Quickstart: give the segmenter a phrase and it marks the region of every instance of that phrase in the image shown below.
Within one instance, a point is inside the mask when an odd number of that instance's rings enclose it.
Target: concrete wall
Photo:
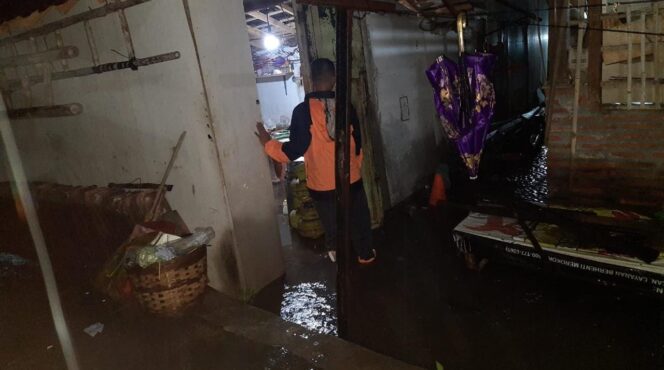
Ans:
[[[282,80],[257,83],[258,95],[260,103],[260,108],[263,121],[267,127],[284,126],[289,126],[293,109],[304,100],[304,89],[302,85],[298,85],[290,78],[285,83]]]
[[[175,187],[167,198],[190,226],[213,226],[217,234],[209,254],[209,282],[214,288],[233,294],[256,291],[280,275],[283,269],[274,204],[267,161],[253,134],[255,122],[260,119],[256,89],[241,0],[227,1],[199,0],[189,2],[191,30],[183,0],[158,0],[126,10],[137,56],[144,57],[177,50],[182,54],[179,60],[146,67],[136,71],[127,70],[53,82],[52,89],[55,103],[80,102],[84,108],[84,113],[77,117],[15,121],[13,125],[30,180],[84,185],[131,181],[158,182],[179,134],[185,129],[188,134],[169,180]],[[102,63],[122,60],[112,49],[126,53],[117,16],[113,14],[91,22]],[[69,69],[92,65],[82,23],[62,30],[65,45],[74,45],[80,49],[79,57],[69,62]],[[49,87],[39,84],[32,89],[31,104],[36,105],[48,104]],[[96,0],[80,0],[67,16],[99,5]],[[29,103],[23,93],[19,92],[12,95],[14,106],[21,107]],[[18,44],[19,53],[32,52],[34,47],[29,41]],[[62,17],[58,12],[51,11],[43,18],[44,23]],[[56,44],[52,34],[44,41],[52,48]],[[14,71],[6,71],[9,78]]]
[[[440,143],[444,140],[442,130],[434,107],[432,89],[424,73],[438,55],[444,54],[454,57],[457,53],[456,35],[451,33],[447,36],[421,31],[418,26],[420,19],[414,17],[374,14],[368,14],[365,19],[366,23],[365,48],[370,96],[374,102],[382,147],[390,205],[394,205],[409,196],[420,186],[425,184],[441,159]],[[400,101],[403,97],[407,97],[409,109],[409,119],[403,122]]]

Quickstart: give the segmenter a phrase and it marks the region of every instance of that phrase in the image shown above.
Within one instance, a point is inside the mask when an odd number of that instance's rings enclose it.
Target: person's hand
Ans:
[[[265,128],[262,122],[258,122],[257,121],[256,126],[257,132],[256,130],[255,134],[258,138],[262,146],[263,145],[264,146],[267,142],[271,140],[271,136],[270,135]]]

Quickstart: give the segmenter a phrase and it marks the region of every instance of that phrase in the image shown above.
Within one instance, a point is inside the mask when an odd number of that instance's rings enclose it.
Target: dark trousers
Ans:
[[[371,219],[366,195],[361,181],[351,184],[350,205],[350,221],[351,243],[357,255],[363,258],[369,258],[372,254],[372,242]],[[326,245],[329,250],[336,250],[336,245],[337,241],[336,204],[334,191],[329,191],[323,192],[309,190],[325,231],[325,241]]]

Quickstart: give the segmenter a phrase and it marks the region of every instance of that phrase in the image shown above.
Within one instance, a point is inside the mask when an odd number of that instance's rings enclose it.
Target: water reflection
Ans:
[[[547,177],[547,155],[548,149],[542,146],[537,153],[532,159],[525,162],[516,162],[496,163],[490,169],[491,173],[481,177],[481,184],[482,192],[490,197],[494,197],[507,201],[518,200],[541,203],[545,203],[549,195]]]
[[[295,323],[318,333],[336,335],[337,333],[337,323],[335,310],[336,304],[336,295],[334,291],[323,282],[308,282],[291,285],[286,285],[281,308],[281,317],[285,320]]]
[[[506,176],[506,181],[514,190],[514,195],[519,199],[527,201],[543,203],[547,200],[549,194],[548,190],[547,173],[547,156],[548,148],[543,146],[530,164],[522,167],[517,167],[514,172]]]

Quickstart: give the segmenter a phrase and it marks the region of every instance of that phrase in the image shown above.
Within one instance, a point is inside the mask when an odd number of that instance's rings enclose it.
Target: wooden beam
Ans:
[[[52,22],[17,35],[0,39],[0,46],[3,46],[20,41],[48,34],[61,29],[84,21],[102,17],[113,12],[147,2],[148,0],[125,0],[127,1],[108,3],[107,5],[80,13],[57,21]]]
[[[628,45],[622,45],[606,46],[602,47],[602,56],[604,65],[609,65],[617,63],[625,63],[629,60],[638,59],[640,55],[640,51],[632,48],[630,54],[629,42]],[[647,44],[645,50],[645,55],[649,56],[653,54],[653,44]]]
[[[243,3],[245,12],[253,11],[263,9],[274,6],[277,6],[286,0],[244,0]]]
[[[247,29],[249,36],[249,43],[253,46],[260,49],[264,49],[263,43],[262,41],[264,34],[263,32],[255,28],[248,25],[247,24]]]
[[[425,17],[430,14],[434,16],[446,16],[454,17],[447,7],[442,6],[431,10],[423,10],[422,13]],[[474,9],[471,3],[463,3],[455,5],[455,9],[459,12],[468,12]]]
[[[399,4],[400,4],[407,9],[415,13],[418,13],[419,15],[419,9],[416,5],[411,2],[414,0],[399,0]]]
[[[281,4],[280,7],[284,12],[289,14],[293,16],[295,15],[295,14],[294,10],[290,4]]]
[[[266,18],[269,18],[269,24],[271,28],[275,28],[280,31],[286,33],[294,33],[294,27],[289,26],[284,24],[280,21],[268,15],[266,15],[258,11],[253,11],[251,12],[245,13],[255,19],[261,20],[267,22]]]
[[[659,68],[659,47],[660,37],[656,35],[653,39],[654,46],[653,47],[653,52],[654,58],[652,65],[652,74],[654,78],[658,78],[659,74],[662,70]],[[659,3],[653,3],[652,6],[653,10],[654,26],[654,32],[658,33],[660,32]],[[652,99],[656,106],[659,108],[660,99],[659,96],[660,85],[653,85]]]
[[[452,3],[451,0],[442,0],[445,6],[454,17],[457,17],[459,13],[459,12],[456,7],[455,4]]]
[[[633,39],[629,38],[628,47],[628,54],[629,58],[627,60],[628,65],[627,78],[627,91],[626,96],[627,100],[626,105],[627,103],[627,110],[632,108],[632,56],[633,51],[632,40]],[[632,23],[631,16],[631,6],[627,4],[626,13],[626,22],[629,30],[631,30]]]
[[[640,57],[641,93],[641,98],[640,100],[641,104],[641,108],[646,100],[646,42],[645,35],[642,34],[640,40]],[[641,16],[641,32],[646,32],[646,12],[642,10],[640,14]]]
[[[599,31],[589,31],[587,37],[588,45],[587,43],[588,57],[587,68],[588,90],[588,95],[589,101],[597,107],[601,101],[602,60],[602,50],[603,34]],[[602,28],[602,23],[601,16],[602,8],[596,5],[601,5],[601,0],[589,0],[589,12],[588,16],[589,28]]]
[[[379,1],[369,0],[297,0],[297,3],[302,4],[321,6],[338,7],[352,10],[376,12],[393,13],[397,13],[396,4]]]

